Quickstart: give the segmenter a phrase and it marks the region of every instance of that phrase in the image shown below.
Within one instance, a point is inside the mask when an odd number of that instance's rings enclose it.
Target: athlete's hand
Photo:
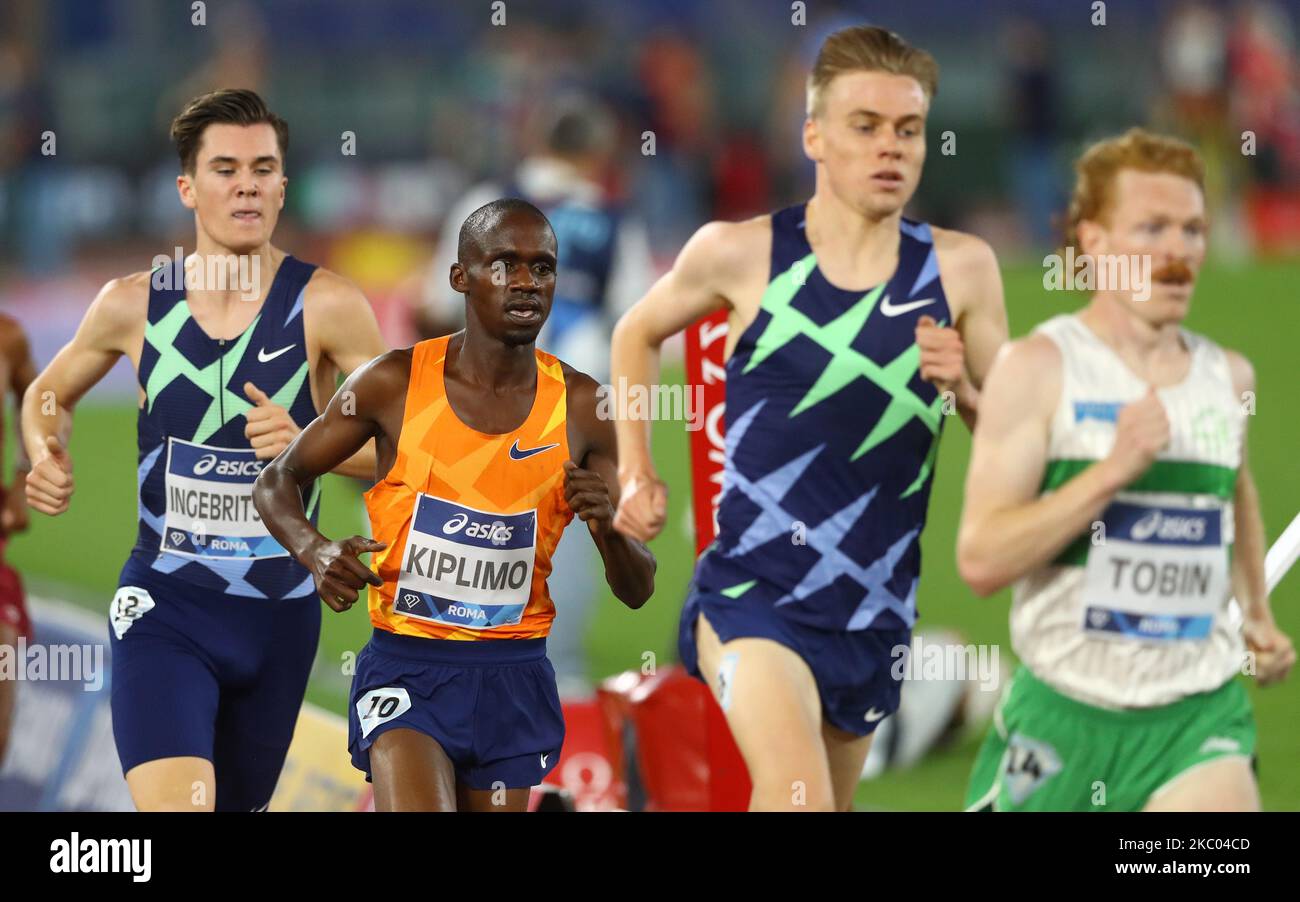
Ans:
[[[1270,617],[1247,617],[1243,621],[1243,634],[1248,650],[1254,654],[1255,676],[1260,686],[1267,686],[1284,680],[1296,660],[1296,652],[1290,638],[1278,628]]]
[[[253,383],[247,381],[244,386],[245,395],[255,404],[246,414],[247,423],[245,434],[256,454],[257,459],[270,460],[278,456],[301,431],[286,409],[277,404]]]
[[[1170,440],[1170,424],[1166,412],[1153,387],[1149,387],[1147,394],[1139,400],[1126,405],[1120,410],[1117,420],[1115,442],[1106,460],[1113,469],[1122,486],[1126,486],[1146,472]]]
[[[74,488],[72,460],[67,450],[56,436],[49,436],[39,458],[33,462],[32,467],[26,478],[26,490],[27,500],[31,507],[50,516],[55,516],[67,510]]]
[[[319,596],[333,611],[342,612],[348,610],[358,599],[360,591],[368,584],[382,588],[383,580],[359,560],[359,555],[384,550],[388,544],[359,536],[354,536],[344,540],[323,542],[311,549],[309,560],[305,562],[313,576]]]
[[[667,510],[667,486],[659,479],[654,471],[648,469],[633,473],[626,478],[621,478],[620,501],[613,522],[614,528],[621,533],[644,543],[648,542],[659,534],[664,526]]]
[[[612,528],[615,516],[607,485],[602,477],[594,471],[581,468],[571,460],[566,460],[563,465],[565,480],[564,488],[566,501],[577,517],[586,522],[593,537],[606,533]]]
[[[959,332],[956,328],[939,326],[931,316],[923,315],[918,320],[915,331],[915,341],[920,350],[920,361],[919,372],[922,379],[934,385],[941,394],[948,391],[956,392],[965,378],[964,361],[964,345]]]

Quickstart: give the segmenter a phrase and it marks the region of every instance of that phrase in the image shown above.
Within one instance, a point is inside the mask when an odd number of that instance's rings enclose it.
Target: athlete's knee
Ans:
[[[824,776],[809,774],[795,777],[798,768],[787,770],[784,776],[767,776],[754,780],[751,798],[751,810],[760,811],[828,812],[839,810],[830,780]]]
[[[1219,759],[1188,771],[1152,796],[1143,809],[1149,811],[1255,812],[1261,810],[1261,803],[1255,778],[1247,759],[1234,757]]]
[[[170,758],[146,762],[131,769],[125,776],[136,809],[143,812],[201,812],[214,811],[216,804],[216,783],[212,764],[204,759],[194,758]]]

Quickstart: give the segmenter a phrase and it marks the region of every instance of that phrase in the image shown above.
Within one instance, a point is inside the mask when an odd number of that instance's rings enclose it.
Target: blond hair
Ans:
[[[823,43],[807,81],[807,114],[810,118],[822,112],[822,92],[836,76],[855,71],[875,71],[912,77],[918,82],[930,100],[937,94],[939,67],[933,56],[926,51],[912,46],[895,33],[883,28],[871,26],[853,26],[833,32]]]
[[[1135,126],[1122,135],[1100,141],[1089,147],[1075,164],[1076,180],[1065,223],[1064,247],[1078,247],[1078,224],[1083,221],[1098,221],[1108,213],[1114,203],[1114,186],[1119,173],[1126,169],[1147,173],[1167,173],[1190,179],[1204,193],[1205,166],[1201,156],[1190,144],[1174,137],[1152,133]]]

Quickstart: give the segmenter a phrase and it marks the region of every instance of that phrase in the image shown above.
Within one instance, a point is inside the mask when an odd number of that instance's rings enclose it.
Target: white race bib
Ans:
[[[288,558],[288,553],[269,533],[253,505],[252,495],[253,485],[265,462],[257,459],[255,450],[216,448],[170,438],[165,482],[166,512],[162,541],[162,551],[183,556],[232,559]]]
[[[1230,590],[1229,562],[1222,529],[1224,508],[1178,508],[1114,501],[1104,513],[1105,539],[1089,549],[1082,594],[1083,628],[1090,635],[1146,641],[1206,640]]]
[[[499,514],[481,511],[421,493],[417,500],[411,526],[402,555],[401,570],[394,599],[394,610],[397,614],[456,627],[491,629],[519,623],[530,596],[535,556],[536,510],[513,514]]]

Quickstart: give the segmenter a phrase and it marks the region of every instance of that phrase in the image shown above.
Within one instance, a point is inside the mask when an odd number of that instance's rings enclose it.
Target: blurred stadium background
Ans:
[[[414,340],[411,310],[448,210],[472,183],[507,174],[536,142],[539,117],[554,98],[575,90],[600,99],[616,113],[620,141],[603,183],[645,220],[656,265],[662,269],[694,228],[710,218],[738,218],[796,202],[811,192],[812,169],[799,150],[803,76],[824,34],[847,23],[884,24],[934,53],[941,65],[941,85],[929,121],[929,159],[910,215],[979,234],[991,242],[1002,261],[1013,336],[1083,301],[1082,296],[1042,290],[1042,257],[1054,248],[1053,221],[1070,187],[1070,162],[1087,141],[1139,123],[1193,139],[1209,161],[1213,248],[1188,323],[1254,360],[1260,387],[1250,449],[1271,540],[1300,508],[1294,342],[1300,337],[1300,98],[1294,28],[1300,16],[1297,2],[1107,2],[1059,0],[808,3],[806,25],[792,25],[792,4],[778,0],[507,0],[505,26],[492,26],[489,3],[324,0],[193,4],[144,0],[5,0],[0,15],[0,309],[24,323],[41,366],[70,335],[101,283],[193,243],[193,225],[175,196],[176,163],[166,127],[185,99],[218,87],[256,88],[291,125],[288,202],[275,243],[354,279],[370,297],[393,346]],[[70,513],[54,521],[39,516],[9,550],[33,593],[104,615],[135,530],[134,388],[123,363],[78,409],[72,450],[79,486]],[[687,437],[682,423],[657,423],[654,440],[659,467],[672,488],[669,527],[653,546],[660,562],[657,596],[639,613],[604,598],[588,640],[594,678],[641,666],[645,651],[674,660],[677,616],[693,562]],[[969,441],[964,429],[950,428],[942,446],[924,550],[927,561],[918,599],[923,625],[955,628],[971,642],[999,644],[1008,659],[1007,594],[979,601],[957,579],[952,554]],[[958,808],[979,736],[962,734],[913,768],[863,783],[857,802],[870,810]],[[1300,809],[1300,677],[1278,689],[1253,693],[1260,729],[1260,781],[1266,809]],[[327,615],[308,701],[342,715],[349,682],[340,662],[363,645],[370,630],[363,609]],[[327,535],[366,531],[359,485],[329,476],[321,523]],[[1279,624],[1300,641],[1300,576],[1293,574],[1272,596]],[[655,132],[655,154],[642,153],[645,131]],[[345,131],[355,134],[355,155],[342,153]],[[666,367],[665,380],[682,378],[679,359]],[[940,152],[950,130],[956,153]]]

